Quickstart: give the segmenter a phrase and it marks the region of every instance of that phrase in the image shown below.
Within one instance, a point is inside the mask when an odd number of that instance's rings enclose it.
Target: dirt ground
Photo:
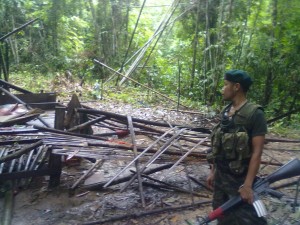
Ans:
[[[211,209],[210,203],[211,197],[211,192],[187,178],[187,174],[194,177],[199,181],[205,184],[205,179],[209,169],[207,163],[199,160],[192,160],[179,165],[174,170],[167,174],[163,171],[150,176],[154,178],[200,194],[202,196],[197,196],[172,190],[159,189],[143,185],[143,193],[145,200],[145,207],[142,207],[141,197],[137,183],[130,186],[124,191],[120,191],[124,184],[114,185],[102,190],[87,190],[82,182],[72,195],[68,189],[93,165],[89,160],[82,160],[79,165],[65,166],[62,173],[60,186],[52,189],[48,189],[48,177],[34,178],[28,187],[18,190],[15,196],[12,225],[63,225],[96,224],[125,225],[196,225]],[[146,118],[150,120],[165,121],[187,124],[187,123],[203,125],[204,122],[209,124],[211,120],[205,115],[194,114],[169,111],[159,107],[155,108],[138,108],[128,105],[108,105],[93,103],[93,108],[123,114],[129,114],[137,118]],[[267,196],[261,196],[269,213],[267,217],[269,224],[287,225],[292,224],[300,224],[300,210],[298,205],[294,206],[291,201],[297,196],[297,184],[279,190],[288,195],[280,200]],[[285,163],[294,158],[300,158],[300,148],[299,143],[270,142],[265,145],[263,158],[264,162]],[[100,168],[95,169],[90,177],[84,183],[107,180],[128,164],[128,161],[114,160],[106,160]],[[262,163],[260,174],[265,176],[279,167]],[[0,198],[0,212],[3,211],[3,198]],[[144,212],[154,212],[149,215],[143,215]],[[270,134],[268,138],[279,138]],[[141,135],[136,138],[142,141]],[[156,212],[165,208],[164,212]],[[175,162],[179,158],[173,158]]]

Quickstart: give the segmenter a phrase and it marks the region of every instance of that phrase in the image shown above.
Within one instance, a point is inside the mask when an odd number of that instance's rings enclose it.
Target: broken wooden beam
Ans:
[[[68,193],[73,194],[74,191],[83,179],[85,179],[96,167],[101,166],[103,165],[104,161],[105,160],[99,159],[101,160],[97,160],[89,170],[78,179],[72,186],[69,191],[71,191]]]
[[[33,93],[27,90],[12,84],[4,80],[0,79],[0,86],[2,86],[6,89],[11,88],[20,92],[25,93]]]
[[[60,178],[62,170],[62,160],[61,155],[58,155],[52,154],[52,150],[51,148],[49,159],[49,167],[51,170],[55,170],[58,172],[50,175],[49,184],[48,182],[48,187],[51,188],[58,186],[60,183]],[[65,111],[65,107],[56,107],[55,111],[55,115],[54,128],[58,130],[62,130],[64,129],[64,125]]]
[[[143,181],[143,184],[149,185],[153,187],[163,188],[176,191],[183,193],[191,194],[196,196],[201,197],[209,198],[209,196],[204,194],[199,193],[192,191],[184,189],[172,184],[167,183],[143,174],[142,176],[157,183],[161,184],[160,186],[156,186],[151,183]]]
[[[113,217],[107,219],[103,219],[89,222],[84,222],[83,225],[94,225],[106,223],[111,223],[111,222],[123,220],[133,218],[138,218],[151,215],[156,214],[167,212],[175,212],[173,211],[188,209],[197,208],[207,204],[211,204],[211,200],[201,200],[203,201],[196,202],[192,204],[181,205],[179,206],[166,207],[153,210],[134,213],[130,213],[125,215]]]
[[[90,109],[80,108],[76,110],[80,113],[83,113],[95,115],[104,115],[108,117],[109,118],[114,118],[128,122],[126,116],[114,113],[104,111],[100,110]],[[141,119],[136,118],[132,118],[133,123],[134,122],[137,122],[150,125],[165,127],[170,127],[168,123],[157,122]],[[174,125],[172,126],[180,126],[178,125],[172,124]]]
[[[189,175],[188,176],[189,180],[190,179],[197,184],[202,187],[203,187],[207,190],[211,192],[212,192],[212,190],[204,184],[203,184],[195,178]]]
[[[141,124],[137,122],[133,122],[133,125],[138,128],[145,130],[147,130],[152,133],[149,134],[151,135],[155,135],[155,133],[159,134],[163,134],[164,132],[164,131],[157,129],[153,127],[151,127]],[[183,136],[181,136],[181,139],[188,141],[192,143],[198,143],[198,140],[196,139],[191,138]],[[111,122],[112,121],[127,125],[127,123],[126,121],[114,118],[111,118]],[[209,131],[208,130],[204,132],[206,136],[205,137],[208,135]],[[137,135],[139,133],[144,134],[141,131],[136,131]],[[206,146],[210,146],[209,144],[203,143],[202,145]],[[184,126],[179,126],[176,128],[184,128]],[[193,128],[189,129],[192,131],[193,131]],[[144,133],[145,134],[147,134],[148,133]],[[168,127],[170,127],[169,125]]]
[[[95,115],[104,115],[108,117],[109,118],[113,118],[127,122],[126,116],[114,113],[104,111],[100,110],[91,109],[83,108],[79,108],[76,110],[80,113],[83,113]],[[158,122],[152,121],[136,118],[133,117],[131,121],[149,125],[164,127],[170,127],[169,123]],[[195,128],[187,126],[185,126],[177,124],[171,124],[173,126],[175,126],[179,128],[195,129]],[[202,132],[205,133],[205,132],[209,134],[210,132],[210,130],[206,128],[201,128],[201,133]],[[199,129],[200,129],[200,128],[196,128]]]
[[[72,132],[84,129],[89,126],[104,120],[107,118],[104,116],[101,117],[99,117],[95,119],[88,121],[79,125],[73,127],[67,130],[68,132]]]
[[[91,135],[75,133],[70,132],[66,131],[64,131],[56,129],[43,127],[38,125],[35,125],[32,127],[38,130],[52,133],[67,135],[71,136],[75,136],[84,138],[100,140],[104,141],[103,140],[107,141],[107,139],[100,137]]]
[[[150,169],[146,169],[148,170],[143,171],[143,174],[150,175],[148,174],[152,174],[162,170],[170,168],[173,164],[166,164]],[[85,188],[92,190],[97,190],[102,189],[107,182],[108,181],[103,181],[94,184],[84,185],[84,189]],[[129,176],[125,176],[118,179],[116,179],[107,186],[111,186],[113,185],[122,183],[130,180],[134,175],[127,175]]]

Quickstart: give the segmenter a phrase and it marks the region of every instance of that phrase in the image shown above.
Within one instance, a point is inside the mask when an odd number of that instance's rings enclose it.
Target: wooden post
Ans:
[[[49,165],[49,169],[57,171],[52,175],[50,175],[50,178],[48,186],[50,188],[57,186],[60,184],[60,178],[62,169],[62,165],[61,156],[52,154],[52,150],[50,153]],[[54,125],[55,129],[64,130],[64,120],[66,107],[56,107],[55,110],[55,118]]]
[[[3,184],[6,186],[7,190],[5,191],[4,204],[4,208],[2,214],[3,214],[2,218],[1,225],[11,225],[12,218],[14,206],[14,192],[13,194],[14,184],[13,186],[14,181],[9,180],[11,181],[7,181]]]

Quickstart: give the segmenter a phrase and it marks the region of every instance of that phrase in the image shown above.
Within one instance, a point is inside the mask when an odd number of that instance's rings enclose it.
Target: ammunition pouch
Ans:
[[[252,155],[250,150],[248,133],[243,129],[239,130],[241,131],[236,131],[232,133],[224,133],[221,137],[221,143],[224,154],[226,160],[240,160],[248,158]]]
[[[248,124],[250,124],[250,119],[253,114],[258,107],[257,105],[250,104],[248,103],[235,117],[228,126],[224,126],[220,123],[214,127],[211,134],[211,138],[212,152],[207,155],[207,159],[209,163],[215,162],[219,168],[229,172],[235,175],[242,175],[247,172],[248,168],[249,161],[252,153],[251,149],[251,145],[248,134],[247,129]]]

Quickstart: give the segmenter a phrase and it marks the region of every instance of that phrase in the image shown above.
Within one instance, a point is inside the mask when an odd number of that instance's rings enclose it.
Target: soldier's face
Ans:
[[[236,94],[236,90],[235,83],[225,80],[224,81],[224,85],[222,89],[222,92],[223,100],[228,101],[232,100]]]

